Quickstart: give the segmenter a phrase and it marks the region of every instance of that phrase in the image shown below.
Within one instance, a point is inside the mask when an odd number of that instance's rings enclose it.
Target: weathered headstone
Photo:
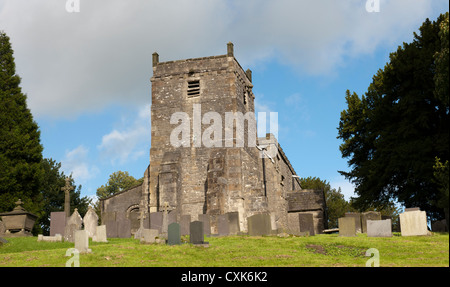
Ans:
[[[3,222],[0,220],[0,236],[5,234],[6,228]]]
[[[228,221],[229,227],[229,235],[235,235],[239,233],[240,232],[239,217],[239,212],[230,212],[226,213]]]
[[[247,218],[248,228],[248,235],[252,236],[256,236],[267,235],[271,234],[271,222],[270,215],[265,213],[261,213],[263,214],[256,214]]]
[[[361,223],[362,231],[363,233],[367,233],[367,220],[381,220],[381,213],[379,212],[373,211],[370,211],[362,213],[361,218]]]
[[[347,212],[346,214],[345,212],[345,217],[353,217],[355,220],[356,233],[362,233],[362,214],[358,212]]]
[[[82,219],[76,207],[73,213],[69,219],[67,220],[64,232],[64,240],[70,242],[74,242],[74,235],[75,231],[80,230],[82,226]]]
[[[130,220],[125,218],[126,219],[121,218],[118,222],[117,220],[117,234],[118,238],[130,238],[131,236],[131,222]]]
[[[140,239],[140,243],[147,244],[155,243],[156,241],[156,237],[160,236],[159,235],[159,231],[156,229],[144,229],[142,233],[142,237]]]
[[[189,231],[191,219],[191,216],[189,215],[181,215],[180,222],[181,234],[182,236],[187,235],[189,235]]]
[[[313,214],[309,213],[301,213],[297,216],[299,216],[299,221],[300,233],[307,232],[309,232],[310,237],[315,235],[314,225],[314,221]]]
[[[415,210],[417,211],[411,211],[405,212],[400,214],[400,224],[401,232],[402,236],[414,236],[429,235],[427,227],[427,220],[425,211]]]
[[[98,216],[95,211],[90,205],[83,219],[84,228],[87,232],[89,237],[92,238],[96,233],[97,228],[98,224]]]
[[[108,242],[107,239],[107,230],[106,225],[101,225],[96,227],[96,233],[93,237],[93,241],[96,242]]]
[[[229,222],[228,217],[226,214],[222,214],[217,217],[217,219],[218,235],[221,236],[228,236],[229,234]]]
[[[211,234],[211,228],[210,219],[210,215],[206,214],[199,214],[198,217],[199,221],[203,222],[204,232],[206,236],[210,236]]]
[[[91,251],[91,249],[89,249],[89,238],[88,234],[86,230],[76,230],[75,233],[74,237],[76,238],[74,239],[75,245],[75,250],[76,248],[79,252],[80,253],[90,253]]]
[[[356,228],[355,219],[352,217],[343,217],[338,219],[339,232],[339,236],[347,237],[351,237],[356,236]]]
[[[180,226],[178,223],[174,222],[174,223],[169,224],[168,229],[168,239],[167,244],[170,245],[177,245],[181,244],[181,235]]]
[[[199,221],[195,221],[190,223],[190,243],[195,244],[205,244],[204,239],[204,229],[203,222]]]
[[[65,235],[64,234],[66,224],[66,220],[67,220],[65,212],[51,212],[50,217],[50,236],[54,236],[57,234]]]
[[[377,220],[371,221],[373,220],[367,220],[367,236],[370,237],[392,237],[392,224],[391,219],[388,219],[384,220]]]
[[[151,213],[150,214],[150,229],[157,229],[159,232],[160,233],[162,232],[163,222],[163,212],[153,212]]]

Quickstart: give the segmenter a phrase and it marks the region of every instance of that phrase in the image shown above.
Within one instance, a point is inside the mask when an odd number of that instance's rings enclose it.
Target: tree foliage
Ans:
[[[339,171],[356,186],[355,192],[358,196],[353,203],[358,209],[385,206],[390,202],[397,200],[407,207],[417,206],[426,211],[431,218],[441,217],[443,211],[435,205],[438,195],[436,183],[432,180],[434,160],[436,156],[445,160],[449,158],[449,112],[448,101],[441,97],[442,92],[437,90],[436,82],[440,81],[443,69],[438,68],[435,57],[444,53],[441,38],[444,33],[441,24],[446,22],[448,27],[448,15],[441,15],[434,23],[427,19],[414,35],[413,43],[405,43],[390,55],[390,60],[383,69],[378,71],[365,94],[360,97],[355,93],[346,92],[347,109],[342,111],[337,136],[344,141],[339,147],[343,157],[348,159],[349,171]],[[447,100],[448,98],[448,68],[447,70]]]
[[[11,211],[15,206],[14,202],[20,198],[24,203],[24,207],[31,212],[39,213],[39,189],[43,174],[43,170],[41,165],[43,148],[40,142],[40,132],[38,126],[34,121],[31,113],[27,106],[27,96],[22,93],[20,85],[21,78],[15,73],[15,65],[12,48],[8,36],[2,31],[0,31],[0,211]]]
[[[118,171],[111,174],[108,180],[107,184],[103,185],[97,189],[97,196],[99,199],[103,199],[117,193],[138,185],[143,182],[143,178],[137,180],[126,171],[124,172],[122,171]]]

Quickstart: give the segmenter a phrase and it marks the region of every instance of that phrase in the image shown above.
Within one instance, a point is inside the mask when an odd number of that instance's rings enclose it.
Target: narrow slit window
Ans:
[[[200,94],[200,81],[198,80],[194,81],[189,81],[188,84],[188,88],[187,93],[188,97],[192,97],[199,96]]]

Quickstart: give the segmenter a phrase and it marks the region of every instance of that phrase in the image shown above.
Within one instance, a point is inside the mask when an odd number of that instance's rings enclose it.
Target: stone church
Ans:
[[[233,43],[228,43],[226,55],[164,62],[159,62],[159,54],[153,53],[153,75],[151,79],[151,136],[150,163],[144,174],[144,182],[140,185],[101,200],[102,221],[107,224],[107,229],[121,227],[108,227],[108,222],[127,222],[131,227],[131,233],[137,232],[142,217],[144,228],[149,228],[150,213],[166,210],[178,222],[182,215],[190,215],[192,221],[197,220],[199,214],[210,214],[212,234],[217,230],[217,217],[228,212],[238,212],[240,231],[247,231],[247,218],[255,214],[266,213],[270,214],[272,230],[298,231],[299,213],[313,213],[315,233],[322,233],[326,223],[326,209],[323,191],[303,190],[296,172],[274,136],[269,133],[260,137],[244,129],[244,139],[254,136],[256,145],[237,146],[237,132],[234,127],[231,147],[221,143],[207,147],[196,139],[196,135],[202,135],[210,125],[203,123],[196,132],[193,123],[198,115],[202,117],[209,112],[214,112],[222,116],[222,123],[226,134],[225,113],[229,112],[254,113],[255,109],[251,70],[244,71],[234,56]],[[173,145],[172,133],[177,124],[171,123],[172,114],[180,112],[187,114],[193,131],[186,144],[178,147]],[[195,115],[195,107],[202,107]]]

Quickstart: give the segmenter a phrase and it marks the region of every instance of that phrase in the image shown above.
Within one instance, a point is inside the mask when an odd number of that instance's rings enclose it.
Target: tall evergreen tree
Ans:
[[[0,31],[0,211],[10,211],[15,207],[14,203],[19,197],[24,203],[24,207],[31,212],[39,213],[39,188],[43,173],[41,165],[43,147],[40,143],[40,134],[38,126],[34,120],[30,111],[27,107],[27,99],[26,95],[22,93],[20,85],[21,78],[16,74],[13,52],[8,36],[2,31]]]
[[[435,203],[439,197],[437,185],[433,180],[433,168],[435,156],[447,161],[449,157],[449,124],[448,103],[441,99],[442,92],[436,93],[435,79],[441,78],[436,65],[435,54],[442,50],[440,31],[440,25],[447,16],[441,15],[434,23],[427,19],[419,29],[419,33],[414,33],[413,43],[405,43],[390,55],[390,62],[374,76],[367,92],[360,98],[357,94],[347,91],[346,97],[348,108],[342,112],[338,129],[340,138],[345,142],[339,147],[343,157],[348,158],[350,171],[339,172],[355,184],[358,196],[353,204],[360,209],[366,209],[375,206],[385,206],[391,201],[397,200],[407,207],[417,206],[426,211],[431,219],[443,217],[443,210],[437,207]]]

